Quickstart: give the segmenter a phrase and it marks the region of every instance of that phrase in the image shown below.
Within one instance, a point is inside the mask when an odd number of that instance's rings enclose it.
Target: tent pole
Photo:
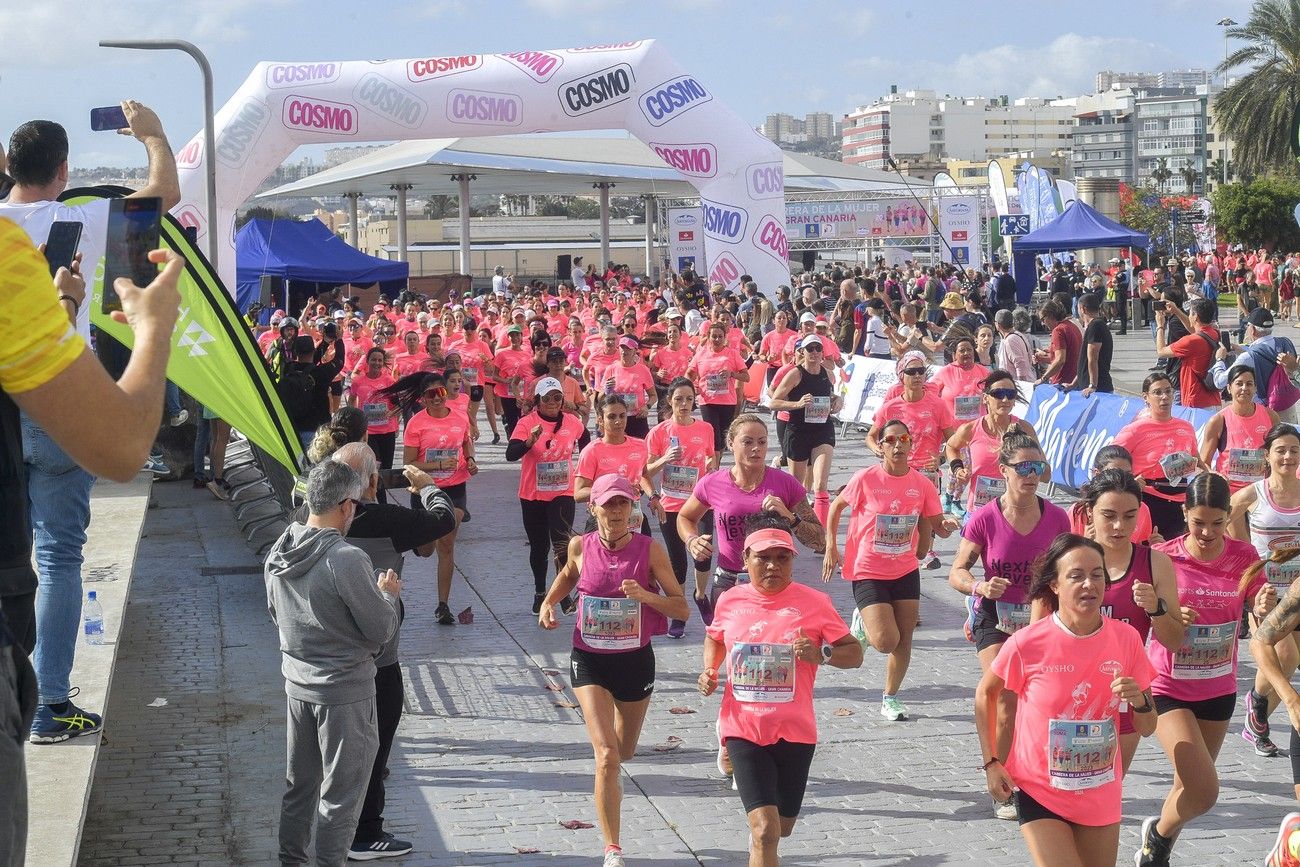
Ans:
[[[655,216],[655,200],[653,195],[643,195],[645,230],[645,276],[648,281],[653,281],[654,237],[653,227]]]
[[[471,275],[470,250],[470,201],[469,184],[471,179],[476,179],[476,175],[458,174],[450,177],[459,182],[459,200],[458,204],[459,218],[459,263],[460,273],[464,275]]]
[[[408,256],[406,198],[407,191],[411,188],[411,184],[394,184],[389,188],[396,192],[397,223],[398,235],[397,240],[399,261],[406,262]]]
[[[612,182],[596,182],[593,187],[598,189],[600,194],[600,224],[601,262],[599,267],[603,269],[607,267],[610,260],[609,197],[609,190],[615,186]]]
[[[348,204],[350,221],[349,230],[349,244],[359,250],[358,202],[360,193],[355,192],[345,194]]]

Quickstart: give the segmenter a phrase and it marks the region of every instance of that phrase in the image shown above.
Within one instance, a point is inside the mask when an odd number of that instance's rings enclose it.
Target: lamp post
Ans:
[[[1226,135],[1220,127],[1220,140],[1222,148],[1222,182],[1225,186],[1228,182],[1228,147]],[[1229,56],[1228,46],[1229,36],[1229,28],[1237,26],[1238,22],[1230,17],[1224,17],[1218,21],[1217,26],[1223,27],[1224,37],[1224,57],[1225,63]],[[1223,77],[1226,81],[1226,69]]]
[[[100,47],[140,50],[178,50],[190,55],[199,66],[203,78],[204,98],[204,160],[206,171],[206,187],[208,230],[208,260],[214,271],[218,269],[218,250],[217,225],[213,76],[211,65],[203,52],[190,42],[179,40],[151,40],[104,40],[99,42]]]

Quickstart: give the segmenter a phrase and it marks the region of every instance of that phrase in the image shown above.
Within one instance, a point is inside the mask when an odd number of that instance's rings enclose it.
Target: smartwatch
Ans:
[[[1165,615],[1168,611],[1164,598],[1158,598],[1157,609],[1153,612],[1149,612],[1149,617],[1153,618]]]
[[[821,650],[821,664],[825,664],[829,663],[834,651],[833,645],[826,643],[822,643],[820,650]]]

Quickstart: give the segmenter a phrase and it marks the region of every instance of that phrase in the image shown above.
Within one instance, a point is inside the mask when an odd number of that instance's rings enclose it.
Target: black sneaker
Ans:
[[[492,444],[495,445],[499,444],[501,440],[500,434],[494,432],[493,437]]]
[[[1134,856],[1134,860],[1137,867],[1169,867],[1169,861],[1172,844],[1170,840],[1160,835],[1156,829],[1160,817],[1149,817],[1142,822],[1140,836],[1141,844]]]
[[[561,609],[564,614],[569,615],[573,614],[577,608],[577,603],[570,595],[561,600],[560,605]]]
[[[467,523],[471,521],[471,516],[468,510],[464,509],[462,513],[461,523]]]
[[[50,744],[59,743],[73,738],[100,732],[103,727],[102,717],[79,708],[69,700],[65,703],[65,708],[59,712],[53,705],[38,705],[31,727],[29,739],[32,744]]]
[[[453,625],[455,622],[455,618],[446,602],[439,602],[435,611],[435,617],[439,625]]]
[[[536,615],[540,613],[541,607],[546,594],[542,593],[535,593],[532,608],[532,613]]]
[[[405,855],[411,852],[414,846],[409,842],[400,840],[385,832],[382,839],[368,843],[354,843],[349,847],[348,860],[353,861],[359,861],[374,860]]]

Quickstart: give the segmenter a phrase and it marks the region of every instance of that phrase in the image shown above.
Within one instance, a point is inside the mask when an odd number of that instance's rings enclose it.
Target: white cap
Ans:
[[[552,391],[563,392],[563,387],[559,380],[553,377],[544,377],[537,382],[534,389],[535,396],[541,397]]]
[[[805,323],[815,323],[817,319],[816,315],[810,311],[805,311],[800,317],[799,321],[801,325]]]

